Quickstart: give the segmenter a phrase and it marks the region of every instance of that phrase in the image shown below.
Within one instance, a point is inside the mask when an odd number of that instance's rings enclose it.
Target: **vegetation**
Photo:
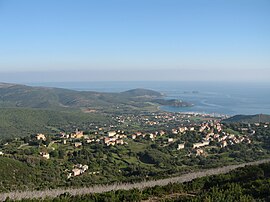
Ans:
[[[270,157],[269,138],[269,130],[262,125],[259,126],[251,125],[257,132],[249,137],[252,138],[252,145],[244,142],[237,144],[229,145],[226,147],[222,147],[216,142],[212,141],[211,144],[205,147],[203,155],[198,155],[193,147],[193,143],[200,141],[202,134],[198,132],[198,128],[194,131],[187,131],[182,134],[174,134],[168,131],[164,131],[168,135],[156,136],[155,140],[151,140],[148,131],[145,137],[139,137],[133,140],[130,133],[121,133],[127,136],[124,140],[128,144],[108,146],[103,141],[87,143],[87,140],[102,138],[105,133],[101,131],[99,135],[94,131],[84,131],[87,138],[75,139],[77,138],[62,139],[59,133],[46,135],[46,140],[38,140],[35,135],[2,141],[0,145],[0,149],[4,154],[0,158],[2,166],[2,170],[5,174],[0,177],[0,192],[4,192],[18,190],[41,190],[49,188],[90,186],[97,184],[103,184],[119,182],[137,182],[143,179],[159,179],[177,175],[199,169],[216,167],[266,158]],[[241,124],[224,125],[224,130],[233,133],[238,134],[240,140],[247,135],[250,131],[240,131],[247,125]],[[89,166],[89,170],[81,175],[69,178],[68,175],[75,166],[80,164]],[[185,142],[185,148],[181,150],[177,150],[178,144]],[[21,175],[27,176],[27,180],[21,177],[14,177],[22,169]],[[48,153],[51,159],[45,159],[40,153]],[[177,140],[168,144],[168,137]],[[77,142],[83,143],[80,147],[73,146]],[[29,171],[28,175],[23,171]]]
[[[172,183],[165,186],[157,186],[143,189],[123,190],[112,191],[103,193],[96,193],[73,196],[68,192],[54,198],[40,199],[25,199],[21,201],[30,202],[42,201],[46,202],[53,201],[89,201],[98,202],[109,201],[113,202],[130,201],[167,201],[165,202],[180,201],[210,201],[229,202],[238,201],[242,202],[261,201],[270,201],[270,163],[264,163],[266,164],[248,166],[234,170],[229,173],[206,177],[196,179],[190,182],[182,183]]]
[[[24,86],[26,85],[8,84],[0,83],[0,107],[12,107],[35,108],[60,109],[77,108],[89,108],[104,112],[111,108],[118,109],[124,107],[131,109],[135,109],[139,107],[142,110],[143,107],[151,106],[150,102],[163,95],[158,92],[154,91],[145,89],[135,89],[120,93],[105,93],[85,91],[78,91],[56,88],[36,87]]]
[[[77,91],[57,88],[35,87],[13,84],[0,83],[0,139],[8,137],[10,138],[26,136],[37,132],[54,133],[56,128],[64,130],[70,129],[74,126],[84,129],[90,124],[100,123],[107,124],[111,123],[111,117],[120,114],[132,114],[157,111],[158,104],[162,104],[166,105],[167,101],[160,103],[162,94],[155,91],[144,89],[135,89],[120,93],[104,93],[84,91]]]
[[[236,115],[225,120],[223,121],[226,123],[234,123],[238,122],[243,123],[251,123],[270,122],[270,115],[262,114],[259,114],[255,115]]]
[[[175,113],[158,112],[156,108],[159,104],[187,105],[187,103],[171,100],[165,101],[161,99],[161,94],[152,90],[137,89],[119,93],[109,93],[83,92],[53,88],[33,87],[9,84],[0,84],[0,193],[13,191],[53,189],[57,188],[91,186],[97,184],[112,184],[118,182],[138,182],[144,179],[150,180],[171,177],[187,172],[268,158],[270,153],[269,123],[246,124],[239,120],[249,120],[256,121],[256,117],[240,117],[224,121],[222,125],[219,118],[195,115],[183,115]],[[224,201],[260,199],[264,201],[268,198],[261,198],[246,190],[244,184],[230,181],[230,177],[222,176],[221,187],[208,180],[219,180],[207,178],[182,185],[176,184],[164,188],[160,187],[150,188],[143,191],[135,190],[130,192],[122,191],[90,195],[81,198],[71,197],[67,194],[59,197],[54,200],[81,200],[112,201],[130,201],[142,200],[155,197],[162,197],[165,201],[176,200],[191,200],[196,201],[212,199],[216,197]],[[253,175],[260,179],[268,179],[263,166],[257,169],[261,176]],[[241,193],[231,198],[221,193]],[[200,144],[203,140],[206,144],[198,148],[193,145]],[[83,131],[77,138],[77,128]],[[110,138],[114,139],[109,144],[105,141]],[[110,130],[119,136],[109,135]],[[38,133],[44,133],[40,138],[36,137]],[[262,181],[258,183],[266,183],[266,190],[269,182]],[[260,121],[266,118],[260,115]],[[74,172],[79,169],[80,174]],[[85,170],[81,172],[83,165]],[[179,189],[181,191],[169,191]],[[240,121],[235,123],[231,120]],[[207,194],[202,193],[207,190]]]
[[[100,114],[94,113],[90,114],[75,110],[64,111],[50,110],[43,109],[9,108],[0,108],[0,139],[7,139],[7,138],[11,139],[15,137],[20,137],[29,136],[33,134],[40,133],[50,133],[54,134],[59,133],[59,130],[74,130],[74,127],[87,128],[90,124],[101,123],[110,123],[108,118],[104,114]]]

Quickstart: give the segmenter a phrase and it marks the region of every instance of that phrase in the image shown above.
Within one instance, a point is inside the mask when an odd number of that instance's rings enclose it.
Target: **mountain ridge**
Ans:
[[[140,97],[151,98],[158,98],[162,96],[162,94],[156,91],[145,89],[134,89],[118,93],[109,93],[90,91],[79,91],[61,88],[45,87],[36,87],[18,84],[0,83],[0,107],[19,107],[42,108],[72,107],[76,108],[85,107],[91,107],[106,106],[119,103],[128,104],[136,98]]]

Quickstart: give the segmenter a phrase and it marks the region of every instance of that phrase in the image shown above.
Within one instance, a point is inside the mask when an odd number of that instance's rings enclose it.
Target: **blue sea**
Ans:
[[[163,110],[173,112],[184,112],[211,113],[230,115],[243,114],[256,114],[261,113],[266,114],[270,114],[270,83],[243,83],[207,82],[194,82],[162,81],[137,81],[139,82],[131,81],[126,82],[122,81],[115,81],[109,82],[70,82],[48,83],[32,83],[29,85],[67,88],[69,89],[85,91],[114,92],[120,92],[136,88],[143,88],[155,90],[164,93],[166,99],[179,99],[195,104],[191,107],[176,107],[164,106],[160,108]]]

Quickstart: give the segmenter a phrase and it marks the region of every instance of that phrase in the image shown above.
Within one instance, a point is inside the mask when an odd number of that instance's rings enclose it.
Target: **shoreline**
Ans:
[[[178,111],[180,112],[175,111],[171,111],[163,109],[161,108],[165,106],[163,105],[159,105],[158,107],[157,105],[157,110],[164,112],[176,113],[186,115],[192,115],[196,116],[199,115],[203,116],[207,116],[215,118],[229,118],[233,116],[235,115],[222,114],[218,113],[214,113],[198,112],[193,111],[187,112],[189,111],[185,112],[181,111],[182,112]],[[183,108],[182,106],[181,108]]]

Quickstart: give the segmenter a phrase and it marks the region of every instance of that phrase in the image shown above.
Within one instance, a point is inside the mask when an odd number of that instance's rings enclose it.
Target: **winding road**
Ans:
[[[52,198],[64,193],[68,192],[72,195],[82,195],[92,193],[101,193],[110,191],[123,190],[128,190],[136,188],[141,189],[148,187],[153,187],[157,185],[164,186],[170,183],[181,183],[190,181],[194,179],[206,176],[215,175],[229,172],[232,170],[249,165],[256,165],[264,163],[270,162],[270,159],[266,159],[253,162],[227,166],[199,171],[181,175],[182,176],[168,178],[157,180],[144,181],[136,183],[123,183],[108,185],[96,185],[92,187],[75,188],[71,188],[63,189],[64,188],[57,189],[38,191],[21,191],[23,192],[18,191],[7,193],[0,193],[0,201],[4,201],[8,197],[13,200],[30,199],[39,198],[52,197]]]

